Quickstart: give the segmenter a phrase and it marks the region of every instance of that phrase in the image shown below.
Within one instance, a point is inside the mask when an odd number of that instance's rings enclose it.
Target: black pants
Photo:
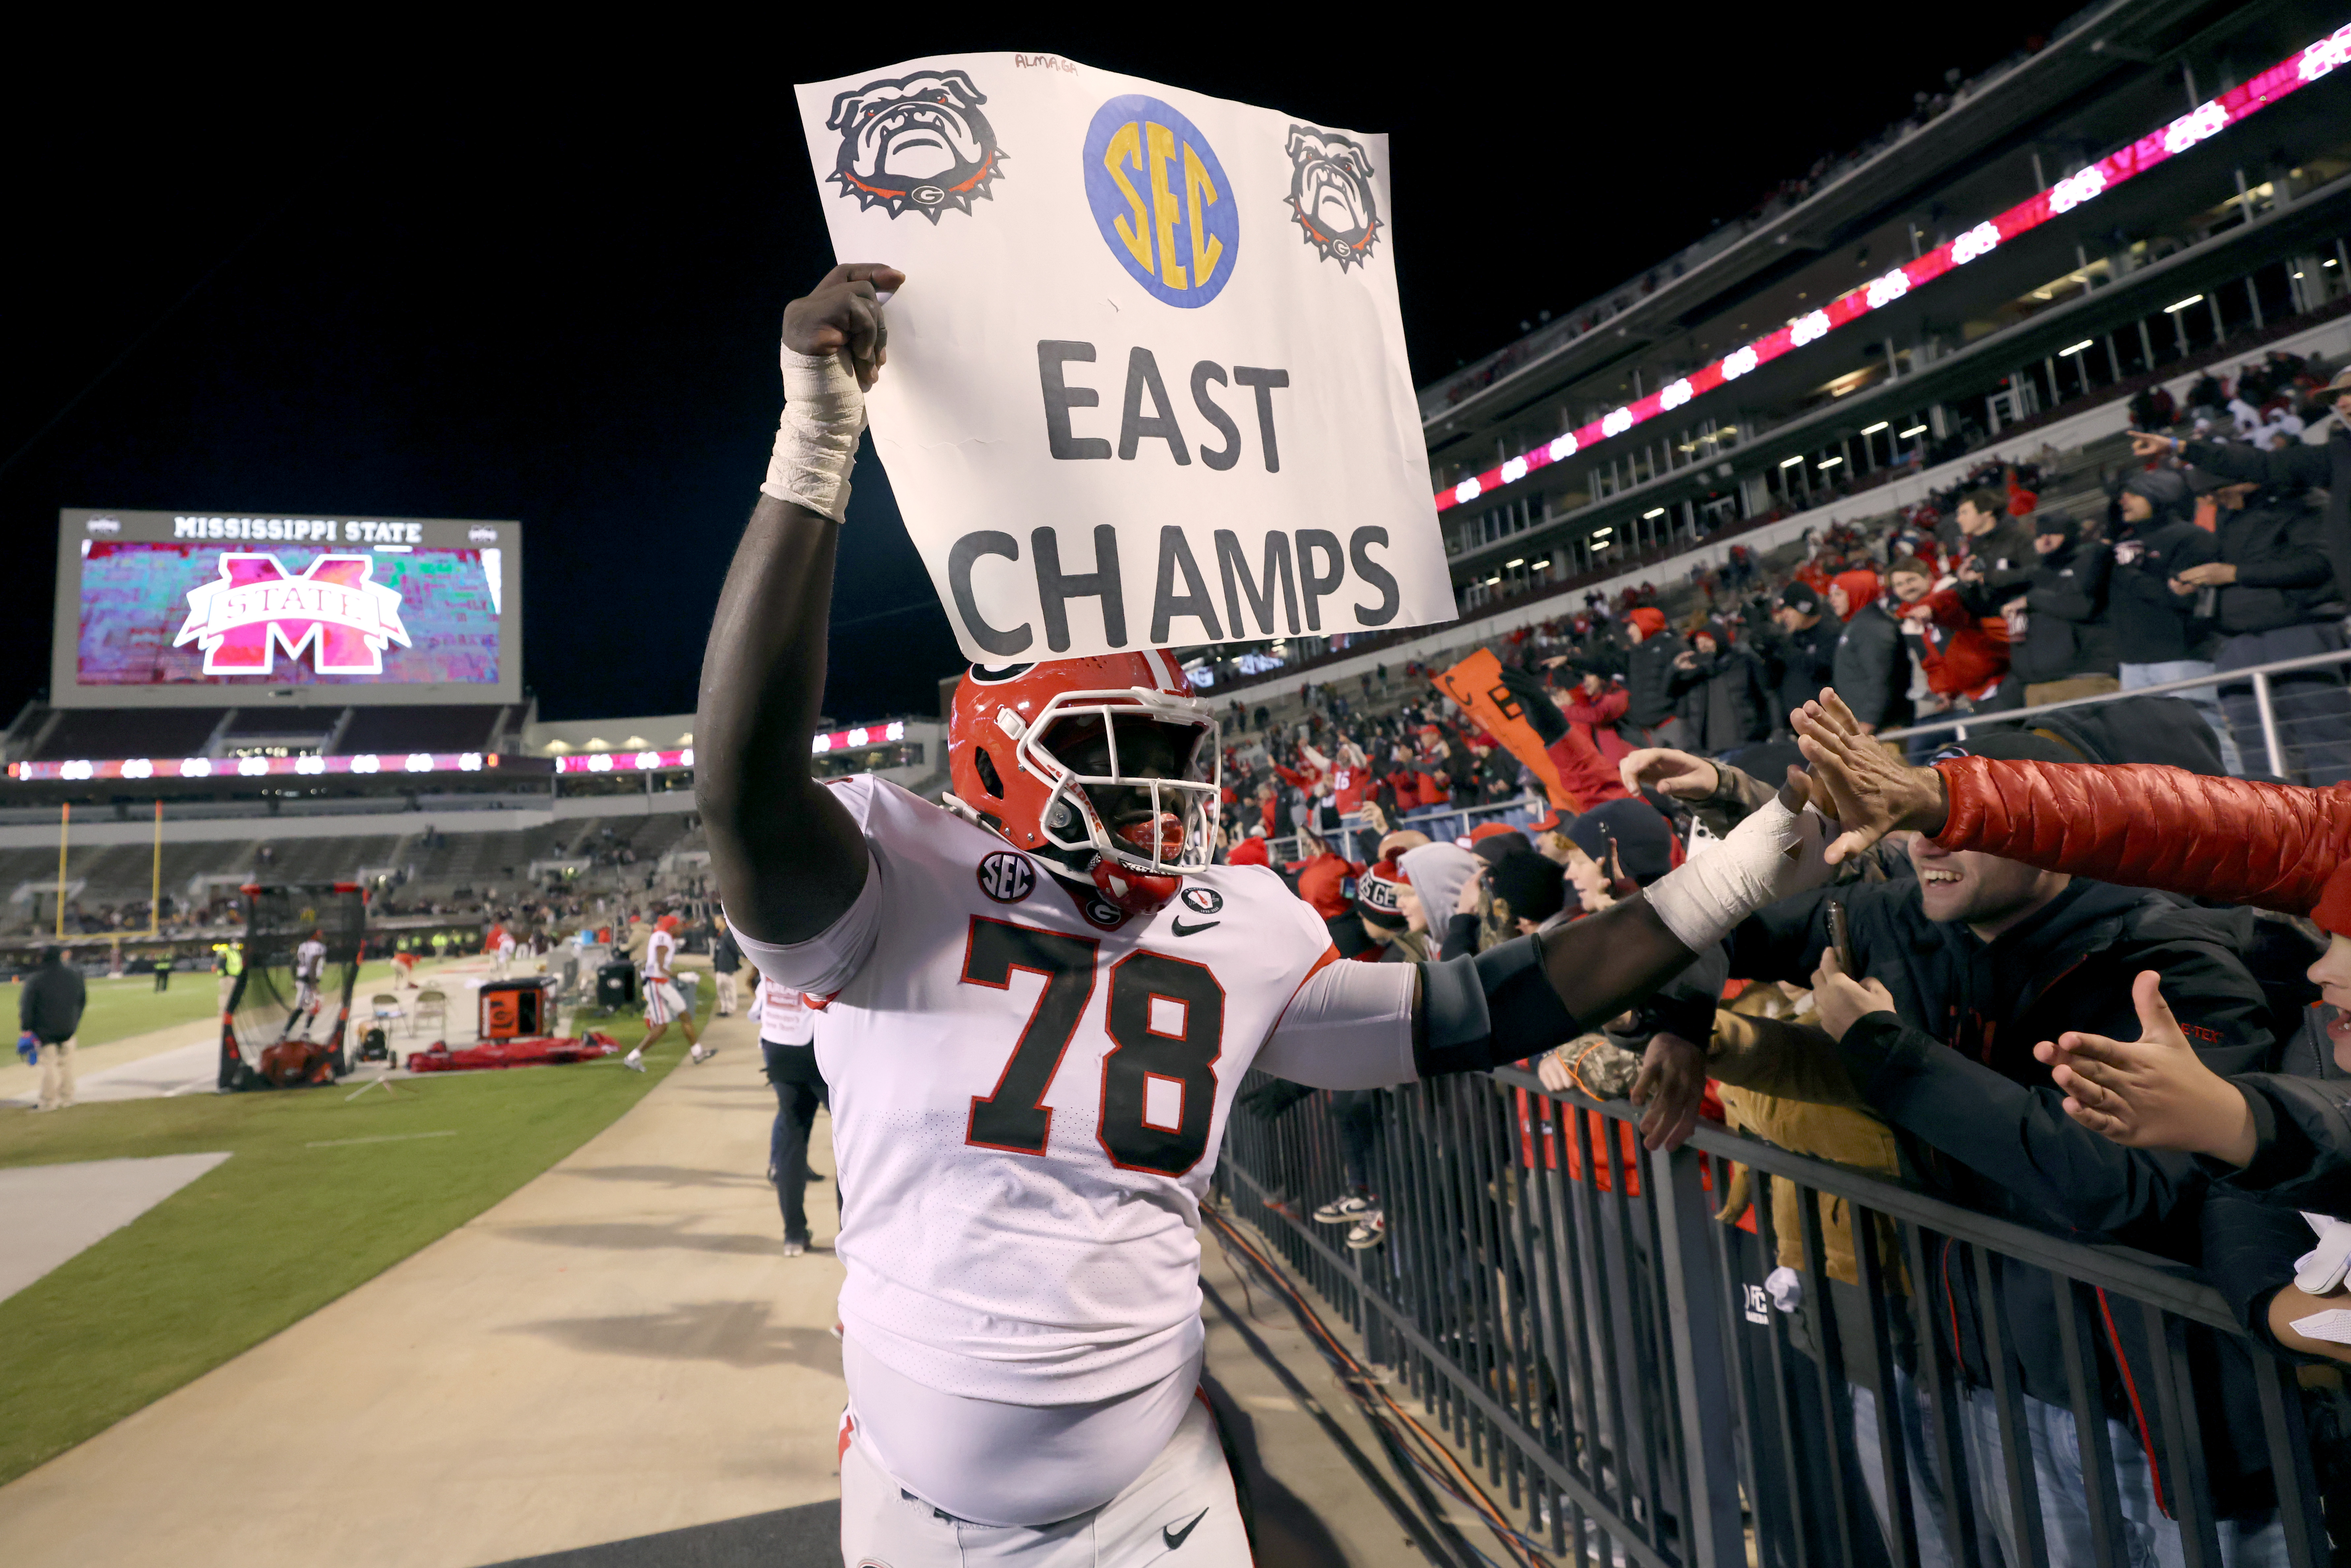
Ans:
[[[778,1097],[778,1110],[771,1134],[770,1166],[777,1189],[787,1239],[806,1242],[810,1236],[803,1201],[809,1175],[807,1157],[810,1137],[818,1107],[827,1103],[827,1088],[810,1045],[795,1046],[762,1040],[766,1074]],[[835,1192],[838,1210],[841,1187],[836,1175]]]
[[[158,992],[167,991],[172,970],[167,967],[159,967],[154,971],[154,990]]]

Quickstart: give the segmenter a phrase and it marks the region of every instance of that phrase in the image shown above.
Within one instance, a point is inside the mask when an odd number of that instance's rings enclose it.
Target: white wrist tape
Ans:
[[[807,356],[784,349],[781,361],[787,401],[762,492],[778,499],[793,502],[837,522],[841,521],[850,495],[849,478],[865,419],[864,400],[854,373],[841,354]]]
[[[1809,804],[1800,811],[1790,811],[1776,797],[1741,821],[1728,837],[1698,859],[1691,860],[1649,887],[1646,895],[1651,907],[1676,938],[1693,951],[1702,953],[1719,942],[1752,912],[1767,904],[1826,883],[1834,873],[1823,852],[1837,829]]]

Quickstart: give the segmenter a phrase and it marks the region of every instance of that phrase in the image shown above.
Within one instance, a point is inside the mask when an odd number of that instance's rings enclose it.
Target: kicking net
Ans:
[[[221,1086],[242,1087],[265,1071],[265,1053],[285,1041],[309,1041],[337,1059],[337,1071],[345,1059],[343,1036],[365,941],[365,902],[362,891],[348,883],[247,887],[243,972],[224,1025]],[[303,945],[315,939],[325,946],[310,991],[306,995],[300,973]]]

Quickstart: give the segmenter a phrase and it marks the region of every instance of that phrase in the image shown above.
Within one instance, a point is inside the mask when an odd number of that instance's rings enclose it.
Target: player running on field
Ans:
[[[674,969],[679,918],[674,915],[662,915],[648,936],[643,962],[644,1013],[650,1030],[644,1040],[623,1059],[623,1065],[634,1071],[643,1071],[643,1052],[662,1040],[672,1022],[678,1023],[689,1042],[691,1061],[699,1064],[718,1053],[715,1048],[704,1048],[699,1044],[692,1009],[675,982]]]
[[[1468,958],[1412,966],[1337,963],[1323,922],[1266,869],[1210,864],[1219,750],[1216,720],[1165,654],[1134,653],[971,671],[954,699],[947,745],[953,793],[942,808],[869,776],[816,783],[808,749],[824,685],[836,536],[869,387],[885,359],[881,291],[904,281],[884,267],[840,267],[785,313],[786,414],[766,484],[731,569],[708,644],[696,734],[699,800],[727,915],[750,961],[822,1008],[814,1049],[832,1097],[837,1178],[858,1200],[838,1236],[849,1408],[841,1437],[844,1563],[1122,1565],[1186,1552],[1203,1564],[1249,1561],[1231,1480],[1197,1384],[1203,1350],[1195,1228],[1233,1097],[1251,1066],[1320,1088],[1365,1089],[1523,1059],[1616,1013],[1677,971],[1756,905],[1825,880],[1820,820],[1792,787],[1712,853],[1598,915]]]

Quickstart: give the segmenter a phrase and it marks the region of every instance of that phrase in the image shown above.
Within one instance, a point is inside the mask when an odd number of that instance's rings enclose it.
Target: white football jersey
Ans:
[[[671,978],[671,965],[676,941],[670,933],[656,928],[649,936],[644,952],[643,967],[646,978],[654,981]]]
[[[296,951],[294,972],[297,979],[315,983],[322,977],[326,952],[324,944],[315,939],[308,939],[298,945]]]
[[[1019,1405],[1072,1404],[1113,1397],[1173,1375],[1200,1345],[1197,1209],[1235,1092],[1305,980],[1335,958],[1323,921],[1264,867],[1215,867],[1185,876],[1181,894],[1155,914],[1130,918],[998,837],[891,784],[862,775],[831,786],[863,830],[871,855],[866,887],[836,925],[810,942],[780,946],[737,934],[762,975],[802,989],[820,1009],[815,1050],[831,1096],[835,1158],[848,1203],[837,1249],[847,1271],[839,1311],[849,1334],[896,1370],[942,1392]]]

